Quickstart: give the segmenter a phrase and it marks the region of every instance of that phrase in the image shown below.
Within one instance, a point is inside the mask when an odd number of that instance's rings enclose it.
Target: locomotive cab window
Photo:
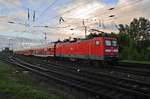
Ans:
[[[117,41],[115,40],[112,41],[112,46],[117,46]]]
[[[95,43],[96,46],[99,46],[100,45],[100,41],[96,40]]]
[[[107,46],[111,46],[111,40],[105,40],[105,45]]]

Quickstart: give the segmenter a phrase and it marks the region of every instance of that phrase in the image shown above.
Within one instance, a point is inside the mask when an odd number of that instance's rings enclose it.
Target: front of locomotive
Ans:
[[[116,62],[118,60],[119,56],[119,48],[118,43],[116,38],[110,38],[106,37],[103,39],[104,43],[104,52],[103,50],[104,54],[104,60],[107,61],[112,61]]]

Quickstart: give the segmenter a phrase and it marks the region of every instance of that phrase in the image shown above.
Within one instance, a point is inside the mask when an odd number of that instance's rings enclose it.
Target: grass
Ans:
[[[11,66],[0,61],[0,95],[3,95],[1,96],[0,97],[5,97],[5,99],[7,99],[9,97],[11,99],[63,99],[60,96],[55,93],[56,94],[50,94],[46,91],[36,86],[36,88],[32,82],[28,81],[27,81],[28,80],[23,78],[25,78],[22,73],[19,72]],[[26,81],[24,81],[25,79]]]
[[[125,62],[132,63],[145,64],[150,64],[150,61],[142,61],[130,60],[123,60],[120,62]]]

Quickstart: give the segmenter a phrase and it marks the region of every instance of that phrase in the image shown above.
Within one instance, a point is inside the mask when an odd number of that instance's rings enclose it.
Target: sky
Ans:
[[[11,45],[7,43],[11,42],[15,49],[16,48],[24,48],[39,44],[43,44],[45,37],[45,32],[47,37],[47,42],[55,41],[59,39],[63,40],[63,39],[71,37],[73,38],[76,37],[83,37],[85,36],[83,22],[84,20],[84,25],[88,26],[87,27],[88,32],[89,34],[90,29],[97,29],[106,32],[110,33],[111,32],[118,32],[116,25],[121,23],[124,24],[129,24],[133,18],[145,17],[150,20],[150,14],[149,10],[150,8],[149,3],[150,5],[150,0],[0,0],[0,49],[9,45]],[[33,21],[33,20],[34,10],[35,12],[35,21]],[[28,8],[29,10],[29,16],[30,16],[28,21]],[[108,17],[111,15],[116,15],[113,17]],[[110,8],[114,8],[113,10],[109,10]],[[60,21],[61,16],[63,20]],[[44,27],[44,26],[48,26],[49,27]],[[26,46],[23,45],[26,44]]]

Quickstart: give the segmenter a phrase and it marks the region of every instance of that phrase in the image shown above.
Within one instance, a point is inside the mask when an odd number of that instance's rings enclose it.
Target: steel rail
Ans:
[[[127,85],[126,88],[122,88],[117,86],[117,88],[123,90],[127,92],[134,93],[135,95],[135,93],[139,95],[142,95],[149,96],[148,92],[149,93],[148,91],[147,94],[142,92],[143,91],[139,92],[137,92],[141,90],[136,90],[134,89],[136,88],[132,88],[135,90],[130,90],[132,89],[130,88],[132,85],[130,87],[128,86]],[[92,79],[90,82],[97,83],[97,84],[100,83],[100,78],[98,83],[97,80],[96,82],[97,78],[96,77],[96,80]],[[113,83],[111,82],[112,84],[111,87],[113,86],[113,87],[115,86],[113,85],[118,85],[120,84],[116,84],[118,83],[115,84],[115,83],[114,81]],[[83,80],[85,78],[80,78],[80,76],[76,78],[80,79],[79,78]],[[67,75],[71,75],[72,72],[69,73],[71,74],[67,74]],[[94,77],[95,76],[91,76],[90,78]],[[140,82],[139,82],[140,84],[142,83]],[[121,85],[122,84],[121,82],[120,87]],[[29,65],[28,62],[27,64]],[[65,70],[64,72],[66,72]],[[124,86],[122,85],[124,87],[126,86]],[[57,72],[57,69],[56,70]],[[51,72],[52,72],[52,71],[51,70]],[[83,72],[83,71],[82,70],[82,72]],[[62,71],[62,73],[63,73],[63,72]],[[81,74],[80,73],[80,75],[81,75]],[[82,74],[82,76],[83,76],[83,75]],[[87,75],[86,74],[86,76],[87,76]],[[103,76],[104,76],[104,75],[103,74]],[[108,76],[108,75],[107,74],[107,76]],[[110,79],[110,78],[109,77],[109,79]],[[87,80],[87,79],[86,78],[86,80]],[[135,82],[134,81],[134,83],[135,83]],[[105,83],[105,85],[106,85],[106,84]],[[149,84],[148,83],[148,85],[149,85]],[[110,85],[109,84],[109,86],[110,86]],[[116,89],[116,86],[115,87]],[[129,88],[129,89],[128,90],[128,88]]]

